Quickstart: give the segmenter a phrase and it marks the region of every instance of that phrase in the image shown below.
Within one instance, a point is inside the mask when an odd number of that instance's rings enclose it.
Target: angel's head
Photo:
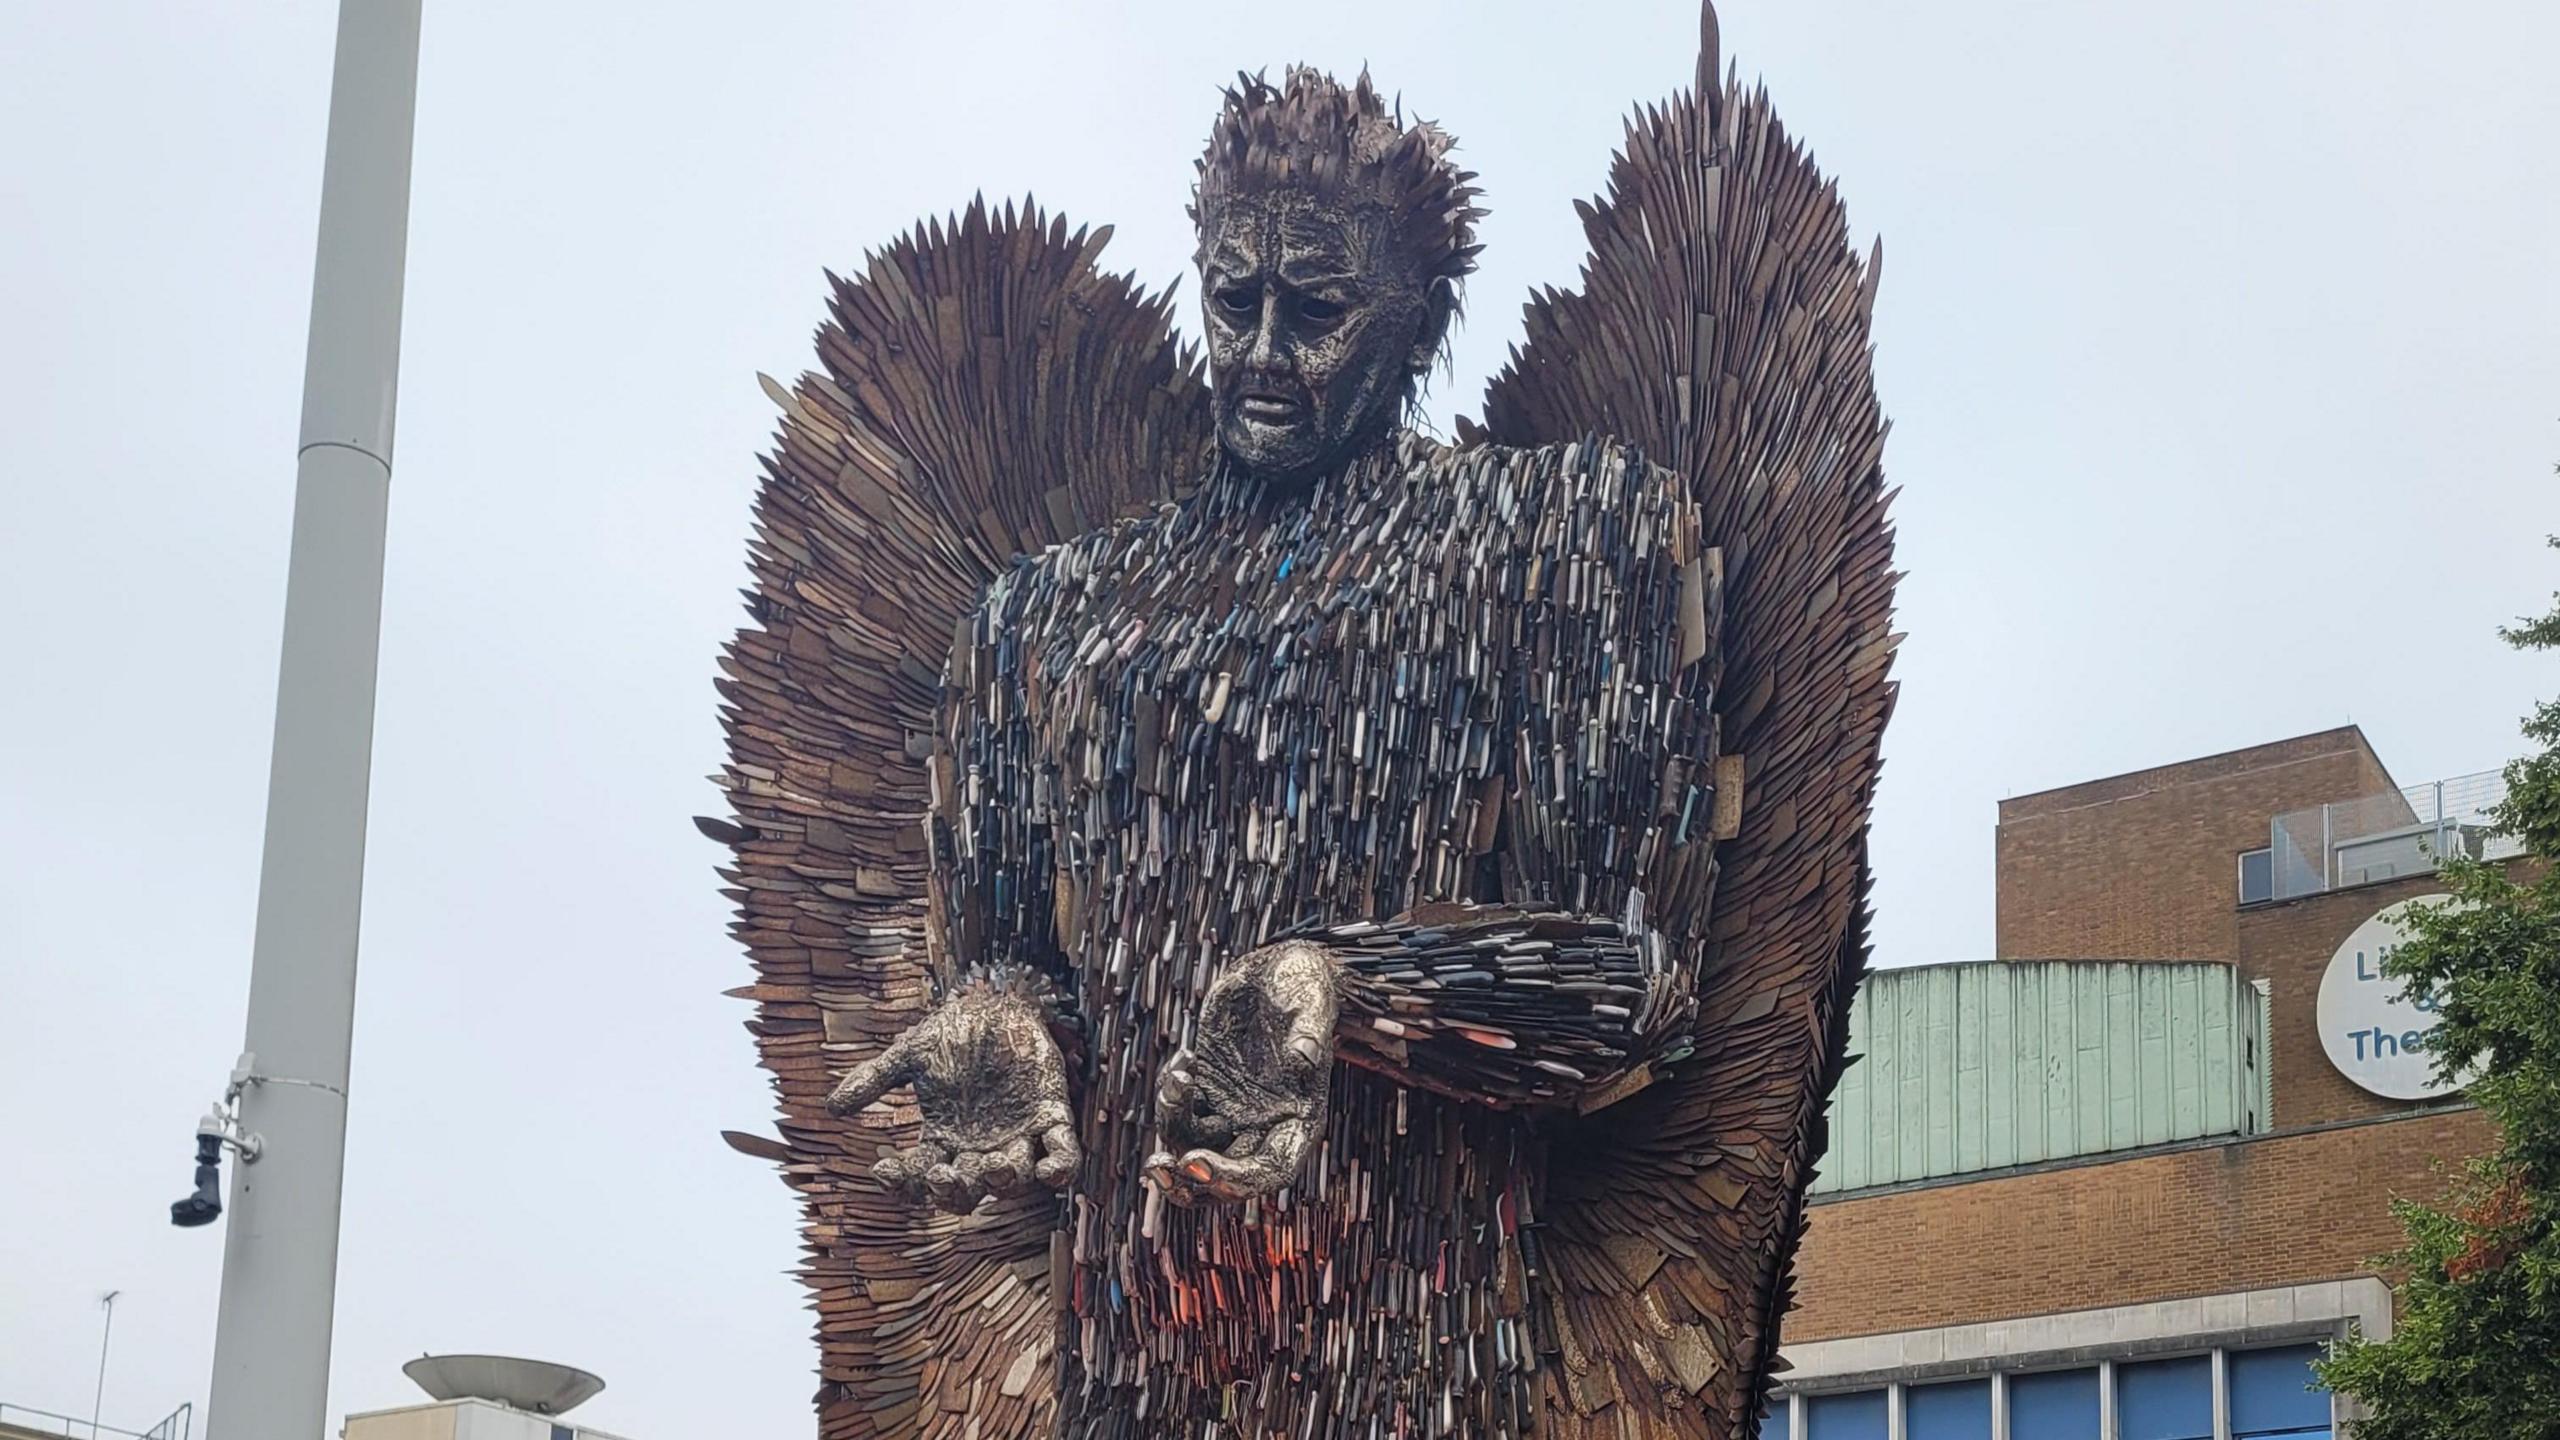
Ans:
[[[1476,253],[1473,175],[1450,162],[1451,136],[1427,122],[1406,125],[1363,74],[1353,86],[1295,67],[1278,87],[1245,75],[1227,97],[1199,171],[1193,206],[1219,442],[1229,456],[1252,471],[1285,481],[1303,480],[1333,468],[1392,431],[1441,353]]]

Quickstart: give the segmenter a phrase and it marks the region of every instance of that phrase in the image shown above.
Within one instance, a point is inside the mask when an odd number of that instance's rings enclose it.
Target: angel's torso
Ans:
[[[1685,503],[1681,480],[1608,448],[1452,451],[1409,440],[1386,474],[1280,506],[1256,505],[1234,485],[1053,549],[998,580],[954,655],[947,733],[958,831],[945,942],[966,953],[1005,933],[1055,939],[1016,952],[1056,969],[1086,1032],[1076,1090],[1087,1160],[1065,1220],[1073,1260],[1061,1406],[1101,1435],[1199,1434],[1209,1421],[1241,1434],[1515,1434],[1527,1399],[1528,1309],[1540,1144],[1527,1121],[1337,1070],[1327,1139],[1298,1192],[1270,1206],[1165,1210],[1140,1183],[1157,1081],[1217,963],[1302,923],[1382,918],[1428,900],[1511,899],[1616,914],[1638,874],[1635,838],[1653,814],[1656,778],[1684,717],[1668,686],[1629,680],[1677,672],[1677,566],[1667,560]]]

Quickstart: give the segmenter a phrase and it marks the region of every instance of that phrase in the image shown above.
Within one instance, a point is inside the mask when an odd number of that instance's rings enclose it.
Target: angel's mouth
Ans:
[[[1298,419],[1304,412],[1304,406],[1296,399],[1276,394],[1260,393],[1241,396],[1236,405],[1237,414],[1242,418],[1267,424],[1286,424]]]

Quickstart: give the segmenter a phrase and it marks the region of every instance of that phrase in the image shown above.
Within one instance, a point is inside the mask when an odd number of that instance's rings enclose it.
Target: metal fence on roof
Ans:
[[[2282,900],[2410,875],[2431,873],[2444,856],[2498,859],[2521,853],[2516,841],[2495,831],[2488,814],[2506,795],[2501,771],[2483,771],[2356,799],[2289,812],[2272,818],[2269,855],[2272,899]]]

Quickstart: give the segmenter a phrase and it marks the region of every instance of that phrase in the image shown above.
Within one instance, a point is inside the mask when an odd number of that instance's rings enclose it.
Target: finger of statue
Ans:
[[[893,1188],[914,1188],[922,1186],[925,1173],[932,1167],[948,1160],[948,1152],[928,1140],[910,1149],[890,1152],[875,1162],[872,1173],[880,1182]]]
[[[1033,1135],[1027,1131],[1010,1140],[993,1154],[988,1184],[999,1195],[1019,1194],[1030,1182],[1034,1173],[1037,1151]]]
[[[1287,1063],[1298,1072],[1301,1079],[1306,1080],[1321,1076],[1328,1070],[1333,1057],[1331,1038],[1333,1026],[1329,1019],[1324,1023],[1320,1032],[1312,1028],[1308,1013],[1303,1011],[1292,1022],[1291,1032],[1284,1046]]]
[[[1176,1178],[1195,1195],[1230,1201],[1272,1194],[1290,1184],[1295,1173],[1274,1163],[1268,1154],[1240,1158],[1213,1150],[1196,1149],[1185,1154],[1175,1169]]]
[[[1194,1167],[1189,1157],[1202,1152],[1193,1151],[1181,1156],[1159,1151],[1152,1161],[1147,1173],[1150,1181],[1171,1203],[1186,1207],[1194,1206],[1207,1192],[1207,1177],[1213,1173],[1205,1164]]]
[[[956,1164],[945,1162],[932,1165],[923,1171],[922,1180],[927,1195],[938,1208],[957,1213],[964,1213],[974,1207],[977,1196],[965,1186]]]
[[[830,1114],[845,1115],[855,1113],[873,1103],[889,1091],[913,1079],[915,1047],[903,1035],[884,1052],[850,1070],[825,1101]]]
[[[1150,1157],[1144,1171],[1146,1180],[1172,1204],[1188,1208],[1213,1195],[1216,1172],[1212,1162],[1204,1160],[1194,1163],[1195,1158],[1215,1153],[1193,1149],[1180,1156],[1160,1149]]]
[[[935,1138],[929,1133],[907,1152],[906,1167],[912,1183],[922,1185],[929,1170],[949,1162],[953,1152],[949,1145]]]
[[[1045,1127],[1040,1133],[1040,1143],[1045,1155],[1034,1168],[1035,1179],[1049,1188],[1062,1188],[1071,1181],[1081,1167],[1082,1155],[1072,1122],[1062,1106],[1052,1105],[1044,1110]]]
[[[1017,1193],[1031,1168],[1033,1146],[1027,1133],[991,1150],[966,1152],[958,1156],[954,1166],[961,1190],[970,1195],[988,1194],[1001,1196]]]
[[[1178,1054],[1165,1070],[1159,1087],[1158,1104],[1160,1112],[1167,1114],[1180,1113],[1196,1092],[1196,1075],[1192,1067],[1196,1063],[1188,1050]]]

